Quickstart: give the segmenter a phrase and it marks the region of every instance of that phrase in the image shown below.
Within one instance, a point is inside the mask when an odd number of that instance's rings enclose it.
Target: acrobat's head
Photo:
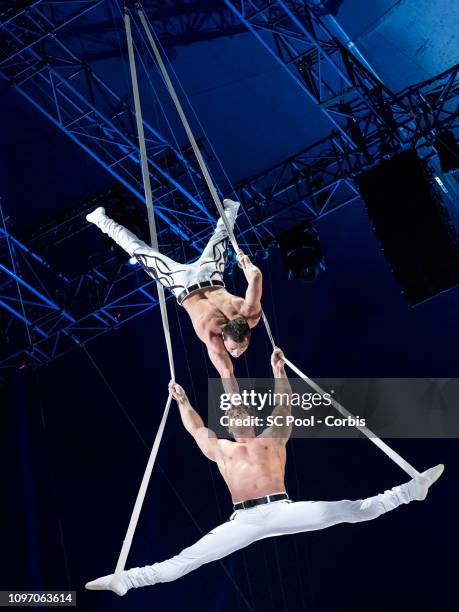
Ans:
[[[222,331],[223,342],[226,349],[231,356],[236,358],[243,354],[249,346],[251,334],[250,328],[246,320],[242,316],[229,321],[223,326]]]
[[[253,416],[249,410],[241,406],[232,406],[227,410],[226,414],[228,421],[228,426],[226,427],[229,433],[235,440],[242,439],[252,438],[256,436],[255,428],[252,424]]]

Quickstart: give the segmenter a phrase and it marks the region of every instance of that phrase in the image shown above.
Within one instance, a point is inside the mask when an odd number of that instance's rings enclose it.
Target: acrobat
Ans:
[[[230,356],[236,358],[243,354],[249,345],[252,328],[257,325],[261,317],[262,273],[241,250],[238,254],[238,263],[243,269],[249,282],[244,299],[227,292],[223,278],[227,257],[228,234],[222,218],[218,220],[214,232],[198,260],[190,264],[181,264],[158,252],[141,240],[130,231],[107,216],[103,207],[99,207],[86,216],[87,220],[94,224],[141,264],[147,273],[172,292],[178,302],[188,312],[197,336],[206,344],[209,357],[224,382],[226,392],[237,392],[237,385]],[[240,203],[227,199],[223,202],[229,226],[234,227]]]
[[[248,415],[243,407],[231,407],[229,430],[234,440],[218,439],[213,431],[206,428],[201,417],[192,407],[183,389],[176,383],[170,382],[170,391],[177,402],[184,427],[191,434],[206,457],[216,462],[232,496],[234,511],[229,520],[213,529],[201,539],[172,558],[152,565],[125,570],[115,582],[113,574],[88,582],[86,588],[92,590],[111,590],[123,596],[129,589],[173,581],[209,562],[220,559],[258,540],[269,537],[323,529],[342,523],[355,523],[374,519],[404,504],[425,499],[429,488],[441,475],[445,466],[441,464],[428,470],[408,482],[372,497],[357,500],[292,502],[287,494],[284,479],[286,460],[286,445],[291,433],[291,427],[286,425],[286,417],[291,414],[290,406],[291,388],[285,372],[282,351],[274,349],[271,359],[276,393],[283,394],[283,401],[274,408],[273,415],[281,417],[279,426],[266,429],[256,437],[254,429],[238,419]]]

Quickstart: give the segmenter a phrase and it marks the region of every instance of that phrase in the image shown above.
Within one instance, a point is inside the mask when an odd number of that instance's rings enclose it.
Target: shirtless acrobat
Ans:
[[[94,224],[140,263],[147,273],[172,292],[179,304],[187,310],[197,335],[206,345],[210,359],[224,382],[226,392],[237,392],[237,386],[230,357],[239,357],[249,346],[251,329],[257,325],[261,317],[262,273],[241,250],[238,254],[238,263],[244,270],[249,284],[244,298],[233,295],[226,290],[223,278],[228,240],[228,234],[222,219],[218,220],[215,230],[199,259],[191,264],[180,264],[155,250],[124,227],[111,219],[105,213],[104,208],[99,207],[87,216],[87,220]],[[239,203],[227,199],[223,202],[227,219],[232,228],[235,224]]]
[[[239,427],[236,420],[230,430],[234,440],[217,439],[214,433],[206,428],[199,414],[192,408],[184,391],[179,385],[170,382],[170,390],[177,402],[185,429],[190,433],[205,456],[216,463],[227,485],[233,499],[234,511],[228,521],[215,528],[201,539],[172,558],[149,566],[133,568],[123,572],[119,580],[112,584],[113,574],[87,583],[86,588],[93,590],[111,590],[122,596],[130,589],[174,580],[209,562],[220,559],[258,540],[274,536],[322,529],[341,523],[353,523],[375,519],[381,515],[411,501],[425,499],[429,488],[439,477],[444,470],[441,464],[424,472],[417,478],[372,497],[358,500],[292,502],[287,495],[284,482],[286,459],[286,447],[291,431],[288,426],[266,429],[257,437],[252,427]],[[282,351],[275,349],[271,359],[276,385],[275,391],[289,397],[290,387],[284,368]],[[275,407],[273,414],[285,417],[290,414],[289,400],[284,400],[284,404]],[[231,418],[236,419],[244,414],[242,408],[232,408]]]

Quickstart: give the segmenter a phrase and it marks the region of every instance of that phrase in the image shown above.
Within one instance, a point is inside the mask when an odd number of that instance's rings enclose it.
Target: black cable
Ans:
[[[62,515],[59,502],[59,497],[56,483],[57,481],[54,467],[56,464],[51,449],[46,423],[43,398],[37,368],[34,366],[34,375],[40,412],[41,421],[45,443],[49,475],[49,481],[55,501],[58,526],[59,539],[62,551],[68,590],[72,589],[71,579],[68,556],[65,541],[63,526]]]

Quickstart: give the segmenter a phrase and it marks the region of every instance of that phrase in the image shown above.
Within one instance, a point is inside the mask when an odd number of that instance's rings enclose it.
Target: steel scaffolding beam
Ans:
[[[391,104],[393,94],[376,76],[373,71],[359,61],[346,45],[335,36],[317,3],[300,0],[223,0],[229,8],[291,77],[312,102],[318,106],[336,130],[340,132],[344,146],[349,149],[362,149],[362,136],[359,128],[362,115],[369,116],[374,137],[380,140],[383,133],[390,146],[396,145],[400,138],[393,117],[387,109]],[[363,150],[366,154],[371,155],[371,151]]]
[[[172,0],[167,0],[160,3],[156,1],[144,1],[142,5],[145,12],[163,46],[167,48],[172,58],[175,47],[232,36],[247,32],[246,28],[234,14],[219,0],[183,0],[179,2]],[[70,46],[74,40],[84,47],[83,56],[87,62],[120,57],[119,42],[119,30],[113,14],[116,10],[115,5],[108,5],[106,13],[96,20],[84,22],[76,28],[70,27],[67,33],[67,39]],[[104,36],[100,38],[100,32],[104,32]]]
[[[0,334],[9,341],[3,342],[0,367],[47,363],[94,338],[115,328],[157,305],[150,279],[138,267],[129,266],[125,256],[110,248],[102,249],[96,244],[85,269],[58,271],[59,262],[69,259],[71,241],[89,243],[85,213],[97,205],[113,206],[144,201],[140,178],[133,114],[128,104],[62,41],[70,25],[100,6],[101,0],[58,3],[32,0],[19,10],[9,7],[0,14],[0,75],[15,89],[113,175],[119,183],[27,241],[14,239],[4,225],[0,233]],[[352,178],[365,169],[407,147],[431,146],[439,129],[458,129],[458,67],[397,94],[390,92],[331,35],[316,12],[307,9],[304,2],[226,2],[276,57],[331,119],[337,129],[323,139],[260,174],[243,181],[236,190],[247,214],[240,214],[237,228],[241,246],[253,252],[267,250],[281,230],[304,220],[316,221],[359,197]],[[198,170],[188,148],[179,149],[165,140],[151,125],[145,124],[162,249],[175,259],[191,261],[213,227],[212,207]]]
[[[139,172],[138,149],[135,133],[135,120],[131,107],[98,75],[64,43],[61,36],[68,26],[97,8],[103,0],[83,0],[77,3],[64,1],[59,3],[42,1],[29,4],[25,10],[5,14],[5,19],[0,25],[0,74],[7,83],[16,90],[55,125],[81,147],[143,203],[144,199],[142,183]],[[157,216],[179,236],[199,249],[199,245],[195,243],[200,232],[208,230],[216,219],[203,205],[200,198],[201,176],[195,164],[148,123],[144,122],[153,193],[157,206]],[[184,210],[193,213],[194,224],[184,223],[182,217]]]
[[[144,277],[139,268],[130,266],[125,257],[120,258],[117,253],[108,252],[85,272],[70,278],[61,273],[38,253],[15,238],[3,226],[0,232],[0,367],[34,365],[39,366],[45,364],[107,331],[116,328],[121,320],[125,322],[155,306],[157,301],[153,293],[154,280]]]
[[[247,180],[238,189],[241,199],[248,202],[246,209],[257,232],[261,235],[274,231],[274,235],[284,226],[300,220],[316,221],[357,198],[358,194],[353,178],[363,171],[406,148],[415,148],[422,150],[424,158],[436,154],[433,145],[439,131],[445,129],[453,130],[457,136],[459,129],[459,64],[443,73],[418,85],[407,88],[392,97],[392,104],[388,109],[392,114],[396,128],[402,136],[400,141],[385,140],[383,132],[378,139],[371,127],[371,114],[360,118],[360,129],[366,150],[371,150],[371,157],[361,151],[347,148],[340,132],[333,133],[257,176]],[[250,228],[245,228],[242,233],[247,242]]]
[[[25,355],[28,351],[35,352],[34,345],[41,340],[47,339],[56,327],[75,322],[75,318],[59,303],[58,293],[68,281],[63,275],[59,275],[45,259],[11,235],[5,226],[3,211],[2,210],[0,232],[0,306],[2,326],[1,353],[8,349],[8,338],[14,337],[17,344],[23,344]]]
[[[339,133],[334,133],[254,177],[249,178],[236,186],[236,191],[244,206],[245,214],[239,216],[238,233],[246,247],[256,253],[266,251],[274,242],[279,231],[305,220],[314,222],[359,198],[353,177],[384,158],[403,150],[399,145],[387,152],[386,143],[380,143],[371,162],[357,152],[342,149]],[[151,279],[139,268],[129,266],[126,257],[109,248],[98,254],[85,271],[81,271],[70,278],[56,272],[52,287],[60,287],[43,293],[51,297],[58,308],[49,308],[46,328],[40,318],[29,317],[32,343],[22,336],[18,346],[10,345],[0,361],[0,367],[17,366],[29,362],[37,364],[47,363],[98,336],[116,328],[153,307],[157,304]],[[442,128],[459,132],[459,65],[417,86],[408,88],[394,97],[394,114],[399,128],[404,134],[404,147],[427,147],[426,151],[432,153],[430,142]],[[125,206],[136,201],[135,196],[122,186],[115,186],[106,192],[90,200],[61,220],[39,232],[23,245],[13,242],[39,269],[35,274],[43,280],[44,272],[53,268],[52,261],[64,261],[66,252],[71,252],[72,240],[81,248],[88,240],[89,227],[84,218],[86,212],[98,205],[105,205],[109,211],[121,203]],[[161,234],[161,243],[165,252],[175,259],[189,261],[195,257],[195,251],[166,225]],[[6,268],[9,252],[5,249],[0,261]],[[4,314],[18,323],[19,319],[4,309]],[[13,290],[13,275],[7,274],[6,279]],[[37,327],[46,332],[46,336],[40,333]],[[10,262],[9,270],[15,270]]]

